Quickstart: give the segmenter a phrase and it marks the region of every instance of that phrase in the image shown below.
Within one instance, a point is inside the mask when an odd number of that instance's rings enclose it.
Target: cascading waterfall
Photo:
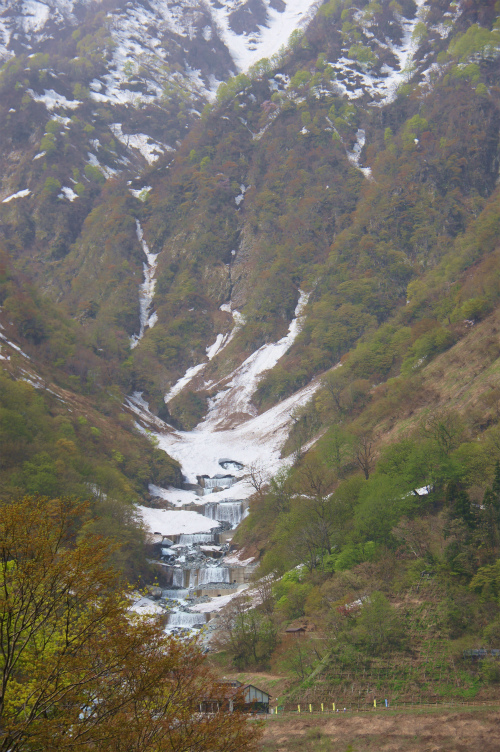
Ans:
[[[213,533],[196,533],[194,534],[181,534],[179,538],[179,544],[189,546],[194,544],[203,543],[209,543],[213,542],[214,538]]]
[[[140,317],[140,330],[138,335],[133,334],[130,340],[130,346],[133,350],[142,338],[147,327],[152,328],[157,320],[157,313],[151,313],[151,308],[155,291],[156,281],[155,277],[157,266],[157,258],[158,254],[151,253],[144,238],[143,230],[138,220],[136,220],[136,232],[138,240],[146,257],[147,263],[143,263],[144,281],[141,285],[139,291]]]
[[[211,478],[209,477],[203,477],[203,485],[204,489],[223,488],[228,488],[232,486],[237,480],[231,475],[224,476],[220,475],[217,475]]]
[[[180,627],[189,628],[206,623],[206,615],[203,613],[194,613],[181,611],[179,612],[170,613],[168,624],[169,627],[175,626]]]
[[[189,595],[189,591],[186,589],[179,589],[174,590],[172,589],[167,589],[162,591],[162,596],[165,598],[179,600],[185,599]]]
[[[230,583],[230,575],[229,568],[225,567],[208,567],[198,570],[198,586],[214,583]]]
[[[183,588],[184,586],[184,571],[181,569],[174,569],[173,574],[172,586],[175,588]]]
[[[215,502],[206,504],[204,513],[206,517],[221,522],[226,522],[230,524],[232,529],[236,528],[243,518],[243,501],[234,501],[232,502]]]

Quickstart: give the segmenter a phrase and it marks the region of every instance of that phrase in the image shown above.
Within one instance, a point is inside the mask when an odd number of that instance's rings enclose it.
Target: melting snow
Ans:
[[[129,189],[132,195],[138,199],[142,202],[145,202],[147,198],[149,193],[152,189],[152,186],[146,186],[140,189]]]
[[[184,376],[179,379],[165,396],[164,400],[166,404],[173,399],[201,370],[205,368],[206,363],[202,363],[194,366],[188,369],[184,375]]]
[[[276,473],[282,465],[290,462],[281,458],[281,449],[288,435],[293,414],[300,406],[305,405],[320,386],[317,380],[261,415],[251,418],[229,430],[217,430],[217,421],[224,423],[230,417],[241,420],[242,416],[235,413],[219,414],[216,408],[212,410],[204,421],[192,431],[188,432],[175,431],[155,434],[161,448],[181,463],[184,475],[189,483],[196,483],[196,477],[202,472],[213,476],[220,471],[218,462],[221,455],[234,455],[242,458],[246,465],[261,464],[270,475]],[[255,491],[247,480],[242,479],[224,492],[210,495],[210,500],[246,499]],[[226,404],[226,411],[231,407]]]
[[[363,70],[357,61],[342,56],[336,61],[329,63],[338,76],[334,86],[341,91],[350,99],[358,99],[366,93],[372,98],[371,106],[380,107],[393,101],[396,97],[398,88],[411,78],[413,58],[418,48],[418,44],[412,37],[416,26],[423,18],[428,0],[416,0],[417,12],[413,20],[398,16],[402,31],[402,39],[399,45],[386,38],[384,43],[374,38],[374,41],[380,48],[388,50],[394,55],[398,64],[393,68],[385,64],[381,68],[382,75]],[[372,34],[366,32],[366,36],[372,38]]]
[[[222,334],[218,334],[214,343],[206,348],[206,353],[209,362],[226,347],[232,340],[237,331],[244,324],[244,318],[237,310],[231,310],[231,303],[221,305],[219,310],[232,314],[234,323],[233,329],[230,333]],[[166,404],[171,400],[207,366],[206,362],[190,367],[186,372],[172,387],[165,396],[164,400]],[[211,386],[211,384],[206,384],[206,387]]]
[[[75,109],[83,103],[77,100],[68,100],[64,95],[58,94],[55,90],[51,89],[49,90],[45,89],[43,95],[36,94],[33,90],[27,88],[27,93],[31,96],[34,101],[43,103],[47,109],[51,111],[58,108]]]
[[[157,320],[157,315],[151,312],[151,308],[153,300],[156,283],[155,277],[157,266],[157,260],[158,254],[151,253],[144,238],[143,231],[141,226],[138,220],[136,220],[136,229],[137,237],[141,245],[147,260],[143,265],[144,277],[144,281],[139,290],[140,308],[140,331],[138,335],[133,335],[130,339],[130,345],[132,349],[136,347],[138,343],[142,338],[147,327],[152,328]]]
[[[160,614],[165,614],[166,612],[164,608],[157,604],[149,598],[142,597],[137,600],[134,603],[128,610],[130,612],[137,613],[137,614],[150,616]]]
[[[68,200],[72,202],[76,199],[78,198],[78,194],[70,187],[62,187],[61,190],[61,195],[60,193],[58,197],[64,197],[68,199]]]
[[[186,504],[197,504],[204,506],[207,500],[206,498],[195,496],[192,491],[170,487],[167,489],[157,486],[153,484],[149,484],[148,489],[151,496],[165,500],[174,506],[182,506]]]
[[[265,4],[267,14],[266,25],[259,25],[258,30],[248,34],[238,35],[230,27],[230,15],[234,8],[233,3],[228,2],[213,4],[212,9],[212,14],[215,18],[222,38],[228,48],[235,63],[240,71],[246,70],[253,64],[262,58],[271,56],[279,50],[282,45],[286,45],[291,33],[298,28],[304,28],[313,16],[319,4],[318,0],[285,0],[286,5],[282,12],[272,7],[268,0]]]
[[[31,358],[18,346],[9,340],[8,340],[6,336],[1,333],[0,334],[0,339],[2,339],[7,344],[26,358],[29,359]]]
[[[12,200],[18,198],[27,197],[32,192],[28,189],[23,189],[14,194],[11,195],[2,200],[2,203],[8,203]]]
[[[226,387],[220,391],[212,401],[206,418],[194,430],[187,432],[173,430],[149,412],[147,405],[139,395],[129,399],[129,404],[140,417],[148,423],[161,428],[155,434],[161,448],[180,462],[187,482],[195,484],[199,474],[215,475],[220,472],[220,457],[236,457],[248,467],[253,463],[261,465],[270,476],[292,460],[281,458],[281,450],[288,436],[292,416],[297,409],[306,404],[320,386],[319,378],[261,415],[255,415],[255,410],[251,404],[251,398],[263,373],[274,366],[290,347],[300,331],[302,314],[309,296],[301,292],[295,312],[296,316],[290,325],[288,334],[276,343],[265,345],[254,353],[228,377]],[[229,489],[210,495],[210,501],[233,501],[247,499],[255,490],[244,476]],[[174,489],[163,489],[161,496],[173,503],[184,503],[195,498],[195,493]],[[184,386],[193,375],[189,372],[184,377]],[[231,304],[225,304],[221,308],[229,313]],[[201,370],[205,364],[193,367]],[[166,398],[171,399],[172,391]]]
[[[110,129],[118,140],[128,148],[133,148],[140,152],[143,157],[149,164],[153,164],[159,157],[163,155],[165,151],[175,151],[172,147],[155,141],[146,134],[141,133],[137,134],[123,134],[122,127],[118,122],[110,125]]]
[[[111,168],[112,167],[102,165],[99,161],[95,155],[90,152],[87,153],[88,161],[91,165],[99,168],[106,178],[110,178],[118,174],[118,170]]]
[[[210,346],[206,348],[207,357],[211,361],[215,356],[218,353],[222,350],[230,336],[228,332],[227,334],[218,334],[215,342]]]
[[[207,417],[192,432],[172,431],[156,433],[160,447],[180,462],[188,482],[195,483],[200,472],[212,476],[220,472],[219,458],[236,456],[248,466],[259,462],[271,475],[289,461],[281,459],[281,449],[288,435],[292,415],[297,408],[305,404],[319,387],[318,379],[258,417],[250,401],[263,373],[274,366],[290,347],[300,330],[302,314],[309,296],[302,292],[295,312],[296,316],[290,325],[288,334],[276,343],[265,345],[249,357],[231,376],[225,388],[218,393],[211,403]],[[210,499],[214,501],[245,499],[253,493],[253,488],[247,480],[243,479],[236,482],[230,489],[211,495]],[[169,501],[176,499],[174,489],[169,495]],[[144,418],[150,418],[146,409],[142,408]],[[140,407],[135,410],[140,414]]]
[[[218,527],[219,523],[195,512],[190,511],[168,510],[156,509],[143,506],[137,505],[137,510],[141,516],[147,530],[151,533],[159,533],[165,536],[177,535],[184,533],[202,533]]]
[[[362,129],[358,129],[356,136],[356,142],[351,153],[347,151],[347,156],[350,162],[362,172],[368,179],[372,177],[371,168],[367,167],[362,167],[360,164],[360,160],[361,152],[365,144],[366,138],[365,131]]]
[[[240,596],[242,592],[248,588],[248,585],[239,586],[237,591],[229,594],[215,597],[210,600],[210,602],[197,604],[191,607],[191,611],[199,613],[206,613],[219,612],[226,606],[236,597]]]
[[[244,184],[240,184],[240,193],[239,195],[235,197],[235,202],[238,207],[239,207],[242,202],[243,202],[245,193],[248,189]]]
[[[212,401],[210,410],[206,420],[216,431],[217,425],[220,429],[231,414],[240,414],[255,415],[255,410],[251,404],[251,398],[263,373],[274,367],[280,358],[284,355],[294,342],[300,330],[302,323],[301,316],[309,298],[308,294],[301,292],[295,311],[295,317],[290,324],[288,334],[276,343],[266,344],[247,358],[233,374],[232,378],[224,390],[218,393]]]

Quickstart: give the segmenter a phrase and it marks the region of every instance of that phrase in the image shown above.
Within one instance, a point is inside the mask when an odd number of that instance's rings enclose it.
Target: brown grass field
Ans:
[[[324,715],[298,716],[294,714],[270,717],[265,721],[261,752],[498,752],[500,748],[500,707],[482,707],[406,709],[358,713],[352,712]]]

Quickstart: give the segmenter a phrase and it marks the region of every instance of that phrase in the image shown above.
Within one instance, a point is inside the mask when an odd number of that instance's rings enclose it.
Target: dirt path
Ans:
[[[261,752],[471,752],[498,752],[500,748],[500,709],[469,708],[462,710],[443,710],[386,712],[351,714],[325,717],[313,716],[309,719],[288,716],[269,718],[265,723],[265,730]]]

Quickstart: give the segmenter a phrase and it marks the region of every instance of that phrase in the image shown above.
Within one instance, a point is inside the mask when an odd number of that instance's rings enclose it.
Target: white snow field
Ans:
[[[218,522],[192,511],[155,509],[138,505],[137,510],[140,514],[147,530],[151,533],[158,533],[165,536],[174,535],[178,535],[184,533],[201,533],[209,531],[218,526]]]
[[[219,460],[223,457],[235,457],[247,467],[252,464],[261,465],[269,475],[275,474],[286,461],[280,458],[281,449],[289,433],[292,416],[295,410],[306,403],[318,388],[319,382],[312,383],[259,416],[253,417],[228,430],[217,430],[217,422],[219,415],[216,407],[198,427],[189,432],[175,431],[156,435],[160,447],[181,463],[183,472],[188,483],[196,483],[196,476],[202,474],[214,475],[221,471]],[[209,499],[215,501],[248,498],[254,491],[253,487],[244,479],[224,491],[210,494]],[[225,412],[221,419],[225,421],[231,406],[227,401],[224,406]],[[171,497],[176,498],[174,492]]]
[[[242,463],[247,467],[253,465],[260,467],[267,476],[273,475],[291,460],[281,458],[281,450],[288,436],[294,412],[307,403],[320,385],[319,378],[259,416],[250,400],[263,374],[275,365],[291,346],[300,331],[303,312],[309,296],[302,291],[287,335],[277,342],[265,345],[251,355],[225,380],[226,384],[212,400],[206,418],[191,431],[176,431],[150,414],[146,403],[139,394],[129,398],[129,406],[150,425],[154,426],[153,432],[161,448],[180,462],[186,481],[195,485],[198,475],[206,474],[212,476],[221,472],[220,458],[228,458]],[[193,491],[171,488],[165,490],[151,485],[150,492],[175,506],[190,503],[202,505],[208,501],[241,500],[248,498],[255,490],[246,478],[247,472],[244,468],[236,477],[241,478],[228,488],[201,498]],[[193,369],[189,369],[183,378],[172,388],[167,397],[180,385],[186,386]]]

